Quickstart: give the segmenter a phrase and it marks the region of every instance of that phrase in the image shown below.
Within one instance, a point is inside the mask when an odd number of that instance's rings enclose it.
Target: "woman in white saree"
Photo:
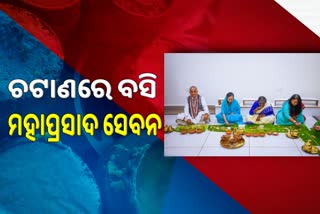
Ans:
[[[271,104],[267,102],[267,100],[264,96],[260,96],[257,101],[255,101],[251,108],[247,117],[247,123],[260,124],[273,124],[275,121],[275,116]]]

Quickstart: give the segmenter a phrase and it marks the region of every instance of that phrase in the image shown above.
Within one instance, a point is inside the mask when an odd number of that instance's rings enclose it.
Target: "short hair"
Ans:
[[[198,90],[199,89],[195,86],[191,86],[189,89],[189,93],[190,92],[192,88],[196,89],[197,92]]]
[[[230,97],[230,96],[234,97],[234,93],[233,92],[229,92],[226,94],[226,98]]]

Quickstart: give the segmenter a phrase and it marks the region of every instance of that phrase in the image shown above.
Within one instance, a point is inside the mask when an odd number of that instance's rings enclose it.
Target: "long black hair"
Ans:
[[[233,92],[229,92],[226,94],[226,98],[230,97],[230,96],[234,97],[234,93]]]
[[[292,95],[288,101],[289,102],[290,110],[290,115],[297,115],[301,113],[302,111],[302,101],[300,95],[296,94]],[[295,106],[292,105],[291,102],[293,100],[296,99],[298,100],[298,104]]]

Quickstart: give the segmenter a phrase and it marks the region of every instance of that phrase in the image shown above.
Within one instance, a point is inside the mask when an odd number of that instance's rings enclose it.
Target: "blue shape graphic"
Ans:
[[[243,213],[247,213],[249,212],[228,195],[220,188],[203,175],[187,162],[181,158],[177,158],[172,176],[171,177],[171,181],[168,192],[165,199],[165,203],[163,205],[162,213],[166,214],[167,213],[199,213],[203,214],[208,213],[218,213],[216,214],[225,213],[235,213],[239,214]]]

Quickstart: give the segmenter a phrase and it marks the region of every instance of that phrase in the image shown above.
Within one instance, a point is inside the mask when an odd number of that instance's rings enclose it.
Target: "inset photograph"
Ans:
[[[165,55],[165,116],[164,155],[169,157],[174,156],[248,156],[287,156],[300,157],[307,156],[320,157],[320,107],[319,103],[320,93],[320,54],[312,53],[169,53]]]

